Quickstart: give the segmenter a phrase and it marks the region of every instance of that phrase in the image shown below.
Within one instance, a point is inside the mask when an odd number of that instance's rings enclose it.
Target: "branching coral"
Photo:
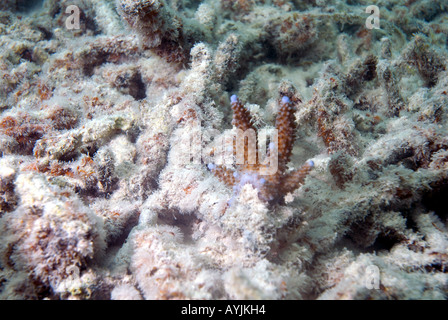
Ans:
[[[259,198],[270,203],[282,200],[283,196],[299,187],[314,166],[313,160],[306,162],[301,168],[288,172],[287,165],[290,160],[294,143],[296,127],[294,112],[301,101],[295,96],[282,96],[280,106],[275,125],[278,132],[275,136],[274,141],[270,143],[267,153],[268,163],[264,163],[260,157],[260,147],[257,141],[257,129],[252,123],[252,118],[249,112],[234,94],[231,98],[233,114],[232,124],[237,128],[237,134],[233,149],[233,153],[236,158],[236,170],[229,169],[221,165],[209,164],[209,168],[218,178],[238,192],[246,184],[250,184],[259,191]],[[246,143],[246,134],[248,138]]]
[[[145,46],[152,49],[159,55],[173,62],[185,62],[188,58],[192,43],[191,39],[198,40],[205,37],[204,32],[196,25],[178,14],[167,5],[164,0],[147,0],[143,1],[127,0],[119,0],[118,5],[119,12],[132,28],[136,29],[142,37]]]

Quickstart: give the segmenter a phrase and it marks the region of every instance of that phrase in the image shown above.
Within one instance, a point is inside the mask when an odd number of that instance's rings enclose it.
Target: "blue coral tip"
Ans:
[[[214,170],[216,167],[216,165],[212,163],[209,163],[207,166],[209,170]]]
[[[283,96],[281,101],[282,101],[283,104],[287,104],[291,102],[290,101],[289,97],[285,96]]]
[[[236,95],[232,95],[230,98],[231,103],[236,103],[238,101],[238,97]]]
[[[263,178],[262,177],[259,181],[262,185],[267,181]]]
[[[307,162],[310,167],[314,167],[314,161],[310,160],[307,161]]]

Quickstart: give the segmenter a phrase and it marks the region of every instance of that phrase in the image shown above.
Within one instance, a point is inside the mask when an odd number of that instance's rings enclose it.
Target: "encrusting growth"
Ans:
[[[301,100],[294,97],[283,96],[280,102],[280,106],[276,120],[275,125],[277,132],[277,144],[270,141],[266,157],[271,160],[266,164],[259,156],[259,147],[257,139],[251,140],[252,139],[243,140],[244,146],[243,161],[237,161],[243,150],[237,150],[237,144],[234,140],[233,150],[233,154],[237,159],[235,170],[230,169],[221,165],[209,164],[208,167],[218,178],[226,184],[233,187],[235,192],[239,192],[245,184],[251,184],[254,188],[258,190],[258,195],[260,199],[271,204],[277,202],[282,201],[284,195],[295,190],[303,184],[306,177],[310,172],[315,164],[312,160],[308,161],[301,167],[295,170],[287,172],[287,165],[290,160],[294,143],[295,137],[296,126],[294,114],[296,110],[296,106]],[[231,98],[231,102],[233,113],[233,118],[232,123],[238,131],[248,136],[247,132],[251,130],[255,133],[255,137],[257,137],[257,129],[252,123],[252,118],[249,112],[234,94]],[[255,161],[251,161],[250,157],[251,147],[255,152]]]

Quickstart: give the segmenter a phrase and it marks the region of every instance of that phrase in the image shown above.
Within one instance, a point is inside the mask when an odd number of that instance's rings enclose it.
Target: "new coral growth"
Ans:
[[[239,100],[235,94],[231,98],[231,102],[233,113],[233,118],[232,123],[238,131],[237,136],[234,142],[233,153],[236,157],[236,170],[229,169],[221,165],[209,164],[208,167],[216,176],[226,184],[233,187],[235,192],[239,192],[244,185],[249,183],[258,190],[259,199],[271,203],[282,201],[282,197],[288,193],[293,191],[302,185],[306,177],[314,166],[314,162],[310,160],[304,164],[301,168],[288,172],[287,165],[290,160],[294,143],[296,127],[294,112],[296,111],[297,104],[301,102],[296,96],[283,96],[280,101],[280,106],[275,124],[276,130],[278,131],[277,142],[270,142],[266,157],[269,158],[269,164],[264,164],[259,157],[259,145],[257,142],[257,136],[258,130],[252,123],[252,118],[250,113]],[[254,133],[254,139],[248,138],[246,143],[245,135],[248,133]],[[238,135],[242,133],[243,148],[238,148],[238,143],[242,137]]]

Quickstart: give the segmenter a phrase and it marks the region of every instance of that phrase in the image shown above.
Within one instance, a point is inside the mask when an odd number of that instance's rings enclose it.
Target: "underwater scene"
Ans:
[[[0,4],[0,300],[446,300],[448,296],[448,1],[441,0],[2,0]]]

